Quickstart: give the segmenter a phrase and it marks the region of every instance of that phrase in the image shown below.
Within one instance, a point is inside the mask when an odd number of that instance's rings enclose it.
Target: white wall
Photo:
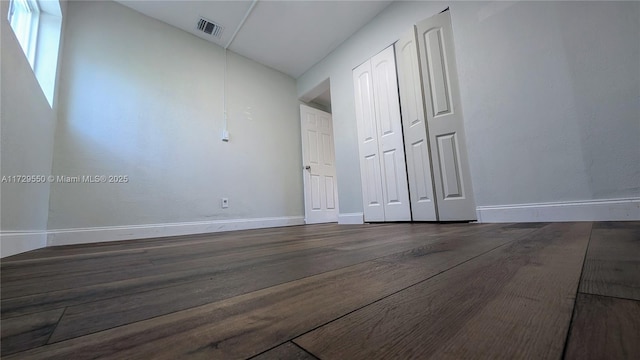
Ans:
[[[450,6],[473,184],[477,205],[483,206],[609,199],[628,199],[640,197],[640,54],[638,36],[640,32],[640,4],[632,2],[525,2],[515,3],[493,2],[453,2],[449,3],[396,2],[332,53],[298,79],[298,95],[302,95],[330,76],[340,195],[341,212],[362,212],[362,205],[351,69],[395,41],[413,24]],[[635,206],[636,213],[631,216],[640,217],[640,210]]]
[[[640,13],[640,4],[636,2],[545,2],[516,4],[512,6],[476,4],[453,7],[456,46],[462,86],[463,105],[469,137],[470,160],[478,204],[487,205],[636,197],[640,196]]]
[[[164,224],[201,222],[240,219],[303,217],[300,127],[295,81],[290,77],[233,53],[228,52],[228,100],[230,143],[222,142],[224,57],[222,48],[113,2],[74,2],[68,5],[59,105],[60,109],[54,156],[53,174],[68,176],[95,175],[127,175],[130,181],[125,184],[52,184],[49,214],[49,230]],[[220,197],[229,197],[230,208],[221,210]],[[53,244],[67,243],[63,238]]]
[[[30,175],[42,175],[47,176],[51,174],[52,158],[56,120],[56,113],[50,106],[7,20],[8,2],[3,0],[0,4],[1,40],[1,113],[0,118],[1,176]],[[7,256],[45,246],[50,187],[48,183],[32,184],[2,183],[0,190],[1,207],[0,220],[0,257]]]

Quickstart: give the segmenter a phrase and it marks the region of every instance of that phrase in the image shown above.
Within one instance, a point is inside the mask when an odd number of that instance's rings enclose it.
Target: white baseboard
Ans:
[[[304,225],[304,219],[301,215],[293,217],[281,217],[203,221],[197,222],[173,223],[107,227],[66,229],[48,230],[47,246],[54,246],[114,241],[160,237],[177,236],[239,230],[299,225]]]
[[[0,258],[2,258],[24,252],[46,247],[47,241],[47,234],[45,231],[23,232],[16,232],[10,231],[8,232],[0,232]]]
[[[573,221],[635,221],[640,220],[640,198],[595,200],[548,203],[525,204],[496,206],[477,206],[477,214],[478,222],[487,223],[518,222],[550,222]]]
[[[363,215],[363,213],[342,213],[338,215],[338,224],[364,224]]]

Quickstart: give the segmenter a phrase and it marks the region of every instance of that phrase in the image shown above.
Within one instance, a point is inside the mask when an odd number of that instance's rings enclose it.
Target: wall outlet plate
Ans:
[[[221,201],[221,207],[224,208],[228,208],[229,206],[229,199],[227,198],[222,198]]]

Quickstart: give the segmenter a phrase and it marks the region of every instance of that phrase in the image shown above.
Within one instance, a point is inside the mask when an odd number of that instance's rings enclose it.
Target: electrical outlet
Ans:
[[[227,198],[222,198],[221,201],[221,207],[224,208],[228,208],[229,206],[229,199]]]

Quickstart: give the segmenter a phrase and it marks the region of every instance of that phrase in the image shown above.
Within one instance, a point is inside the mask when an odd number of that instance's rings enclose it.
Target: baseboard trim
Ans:
[[[363,215],[363,213],[342,213],[338,215],[338,224],[364,224]]]
[[[613,199],[546,203],[524,204],[497,206],[482,206],[476,208],[478,222],[487,223],[518,222],[550,222],[573,221],[635,221],[640,220],[640,198],[629,198],[625,199]]]
[[[47,233],[44,231],[20,232],[8,231],[0,232],[0,258],[2,258],[37,249],[46,247],[47,241]]]
[[[48,230],[47,235],[46,246],[54,246],[80,244],[137,239],[187,235],[211,233],[229,231],[299,225],[304,225],[304,216],[295,216],[293,217],[281,217],[238,219],[204,221],[196,222],[172,223],[140,225],[66,229]]]

